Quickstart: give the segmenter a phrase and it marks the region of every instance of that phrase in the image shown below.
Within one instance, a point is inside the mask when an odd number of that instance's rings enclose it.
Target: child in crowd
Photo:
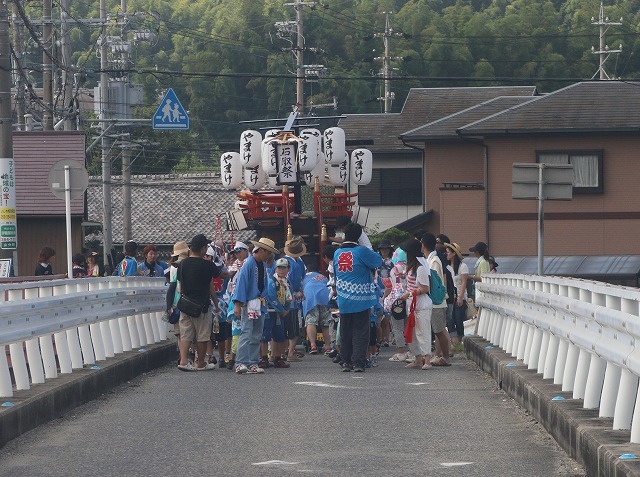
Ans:
[[[316,339],[318,325],[321,328],[325,345],[326,351],[331,352],[331,338],[329,332],[329,326],[331,323],[331,311],[328,305],[330,292],[327,285],[328,279],[323,275],[316,272],[308,272],[303,280],[302,287],[304,298],[302,305],[305,322],[307,337],[310,343],[310,354],[318,354]]]
[[[280,258],[275,263],[275,272],[269,274],[268,291],[268,315],[265,319],[260,347],[261,357],[258,365],[263,368],[272,366],[276,368],[288,368],[291,366],[283,358],[285,344],[284,317],[290,310],[293,299],[289,282],[287,278],[290,266],[289,261],[285,258]],[[271,353],[273,364],[269,364],[268,351],[269,342],[271,345]]]

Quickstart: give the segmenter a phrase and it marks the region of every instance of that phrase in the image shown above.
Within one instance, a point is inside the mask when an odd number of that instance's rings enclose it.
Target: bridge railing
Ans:
[[[30,386],[58,376],[58,372],[65,374],[106,359],[120,353],[162,341],[167,339],[167,327],[162,318],[165,307],[165,280],[161,278],[131,277],[109,277],[26,282],[0,285],[0,380],[0,397],[13,397],[14,381],[16,390],[28,390]],[[14,372],[12,381],[10,369]]]
[[[573,399],[584,399],[584,409],[598,409],[600,417],[613,418],[613,430],[631,430],[631,443],[640,443],[640,401],[638,393],[640,370],[640,290],[592,281],[572,278],[514,274],[483,276],[483,282],[477,284],[476,303],[480,309],[478,334],[536,371],[562,387],[562,391],[572,392]]]

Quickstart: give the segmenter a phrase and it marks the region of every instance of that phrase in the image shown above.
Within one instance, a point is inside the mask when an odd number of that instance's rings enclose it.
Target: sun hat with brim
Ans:
[[[174,244],[173,249],[172,256],[179,256],[183,255],[184,256],[188,255],[189,249],[187,243],[184,241],[179,241]]]
[[[279,253],[279,249],[275,248],[275,244],[273,240],[264,237],[260,239],[258,240],[260,241],[251,241],[251,242],[254,246],[255,247],[261,248],[268,251],[272,253]]]
[[[462,259],[463,261],[463,255],[461,250],[458,244],[456,243],[445,243],[444,246],[454,251],[461,261]]]
[[[297,258],[301,256],[306,254],[307,250],[303,238],[299,236],[293,236],[292,239],[285,242],[284,253],[292,258]]]

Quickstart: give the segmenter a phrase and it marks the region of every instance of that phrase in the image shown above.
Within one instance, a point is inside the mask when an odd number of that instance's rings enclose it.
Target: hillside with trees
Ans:
[[[591,20],[599,14],[600,0],[323,0],[312,7],[304,6],[305,64],[325,65],[326,76],[305,86],[306,113],[324,115],[382,112],[381,63],[373,59],[383,55],[383,41],[379,34],[384,32],[387,11],[393,33],[391,48],[393,72],[394,112],[399,111],[410,88],[447,86],[534,85],[546,93],[577,81],[590,79],[597,73],[598,57],[591,52],[592,45],[598,49],[599,29]],[[126,29],[153,31],[154,41],[134,43],[129,69],[135,82],[144,86],[144,105],[135,110],[136,117],[151,117],[167,87],[173,88],[189,112],[192,126],[189,132],[159,133],[140,127],[132,133],[151,144],[134,164],[135,173],[181,171],[214,168],[220,152],[237,144],[242,121],[288,116],[295,101],[295,59],[291,50],[296,46],[296,35],[273,25],[295,20],[295,10],[283,0],[129,0]],[[606,34],[607,45],[616,50],[621,43],[623,53],[609,57],[606,70],[615,78],[632,79],[640,77],[640,56],[634,54],[639,45],[640,4],[635,0],[606,0],[605,15],[615,21],[623,18],[622,25],[610,28]],[[73,64],[88,70],[86,88],[97,85],[99,64],[95,51],[100,29],[79,23],[72,28]],[[72,1],[72,18],[98,17],[98,1]],[[121,2],[108,1],[109,9],[117,19]],[[335,103],[338,109],[313,106]],[[120,25],[110,29],[119,33]]]

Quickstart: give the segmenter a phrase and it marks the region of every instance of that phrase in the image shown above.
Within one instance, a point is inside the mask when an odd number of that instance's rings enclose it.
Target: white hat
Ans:
[[[256,247],[261,248],[268,251],[272,253],[279,253],[279,249],[275,248],[275,244],[273,240],[264,237],[257,241],[251,241],[252,244]]]
[[[206,256],[216,257],[217,255],[214,249],[210,243],[207,247]]]
[[[244,243],[240,241],[237,241],[234,246],[232,250],[235,250],[244,249],[248,250],[248,246]]]

